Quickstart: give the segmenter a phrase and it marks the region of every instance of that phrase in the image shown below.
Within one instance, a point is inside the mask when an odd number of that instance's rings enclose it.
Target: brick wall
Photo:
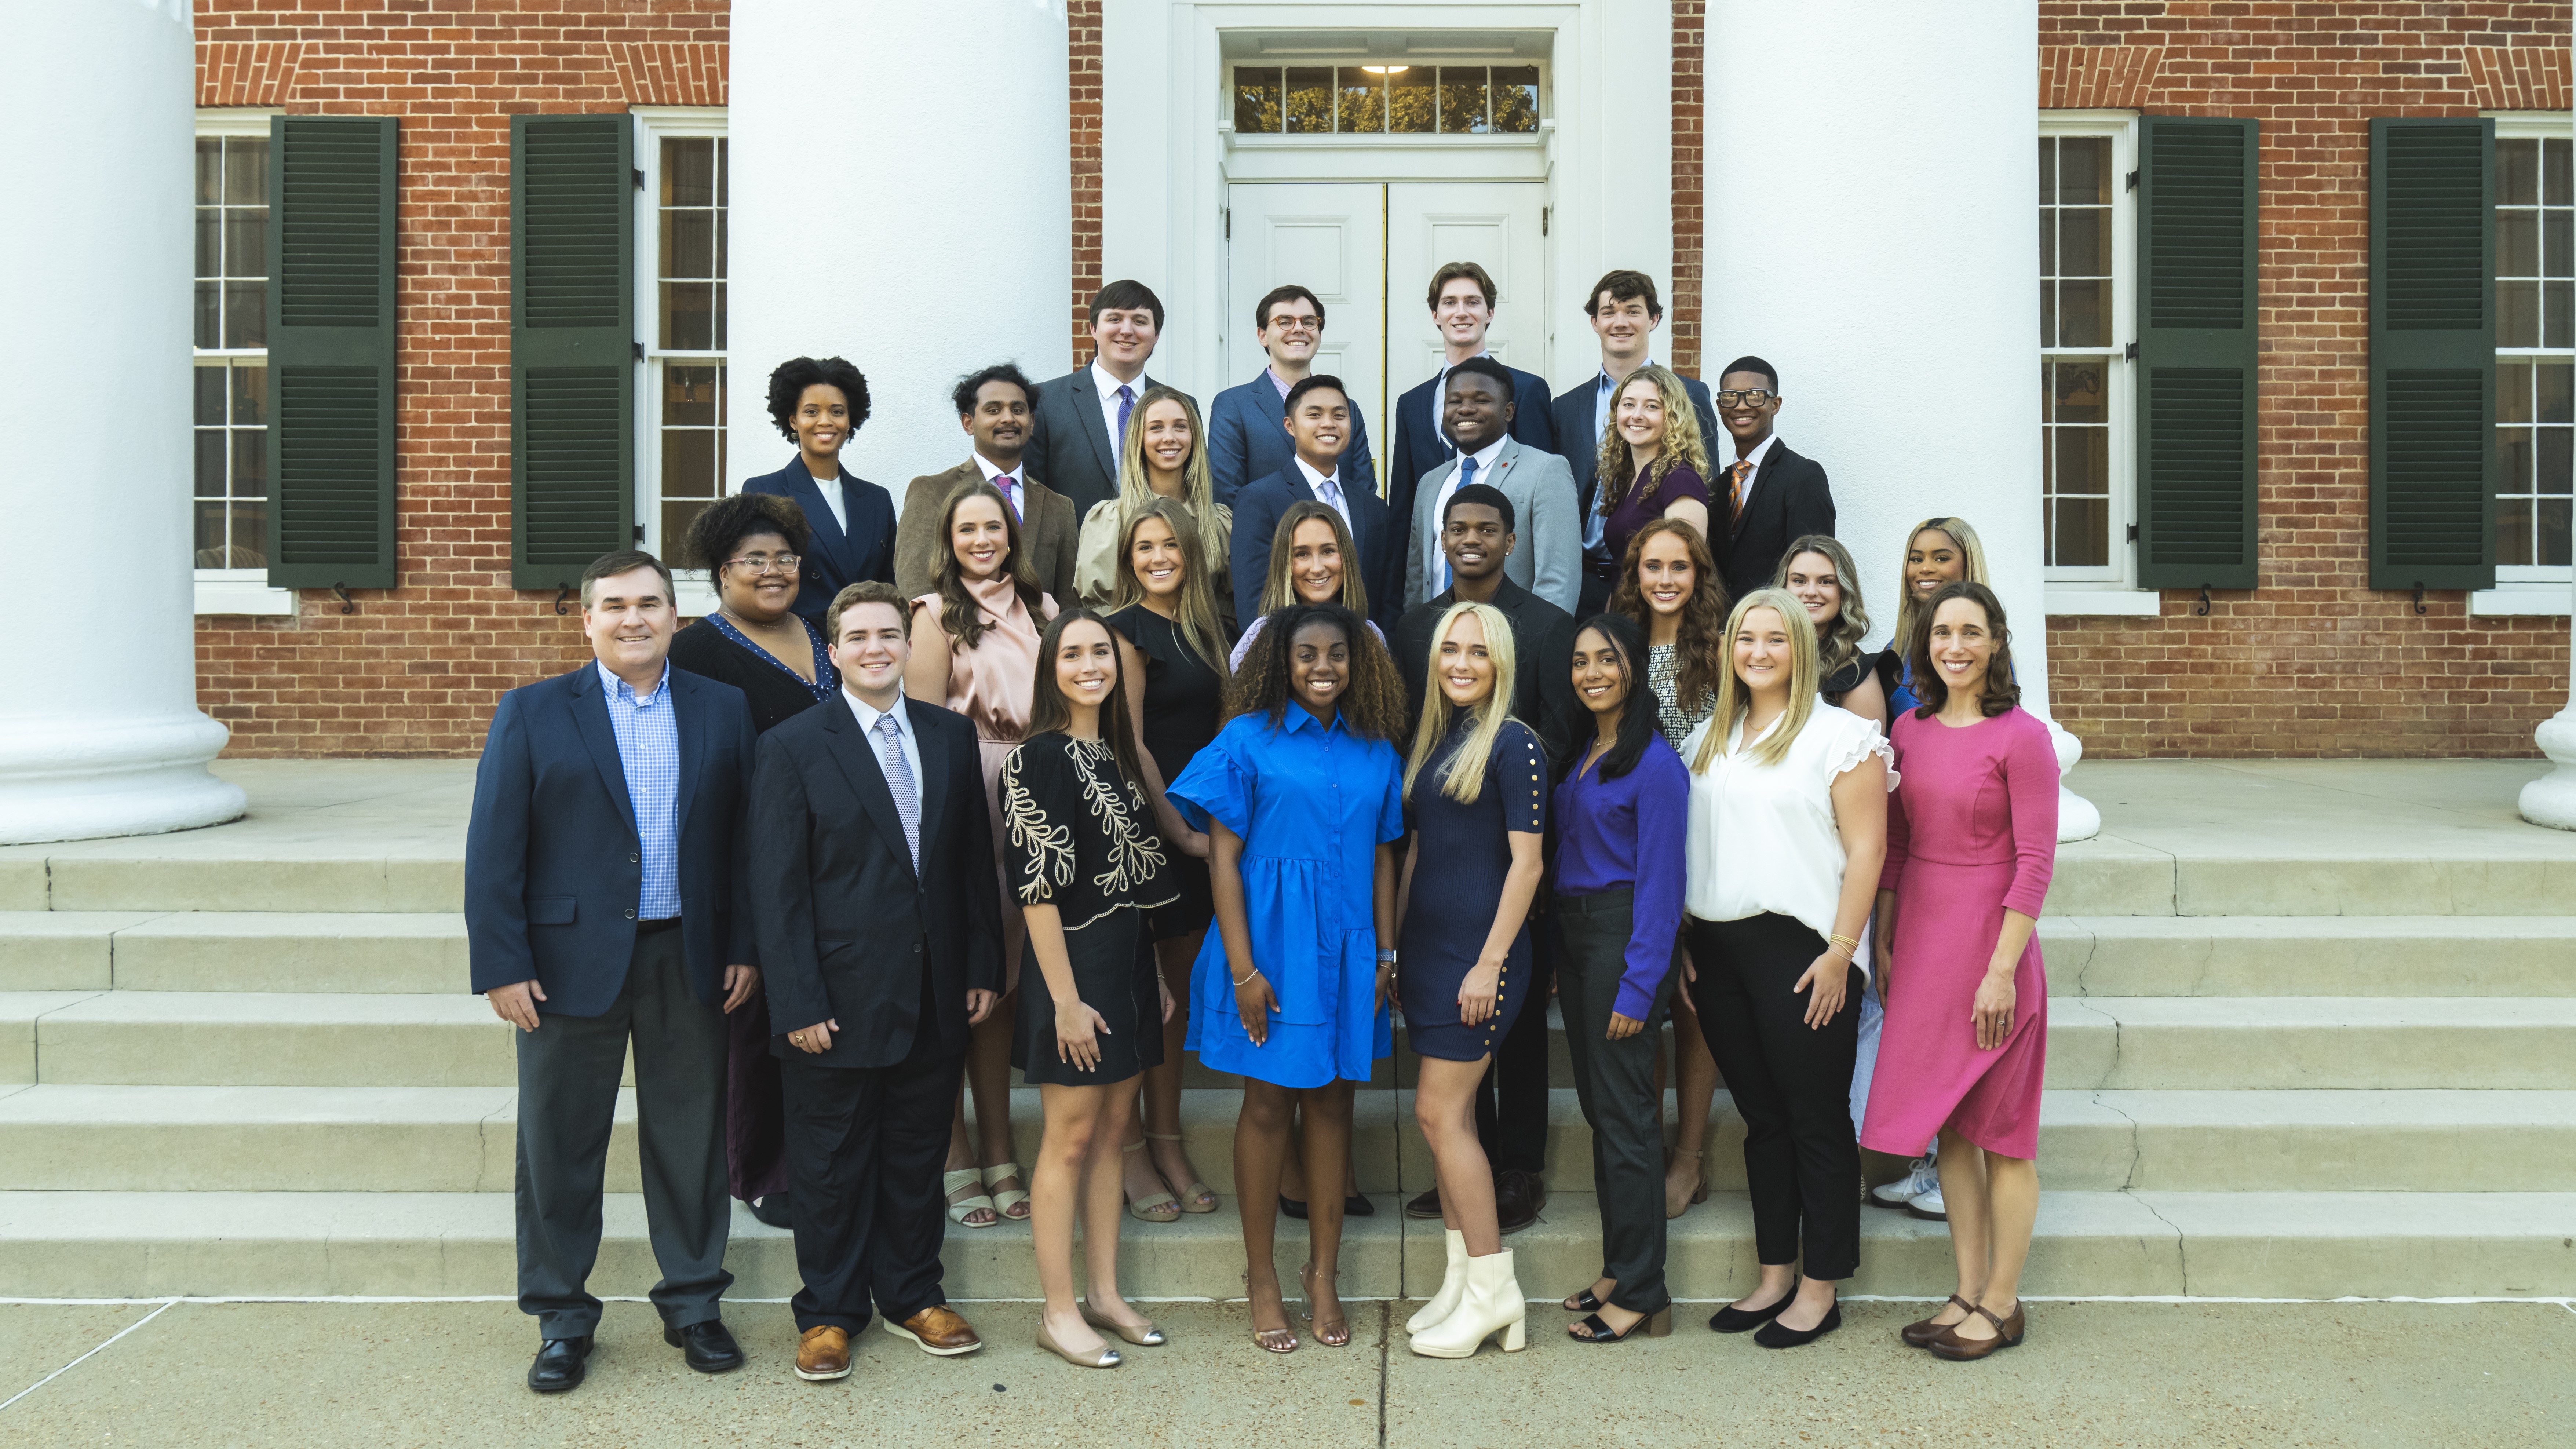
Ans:
[[[305,592],[293,618],[200,618],[196,631],[200,706],[232,729],[230,756],[474,753],[499,693],[586,658],[576,619],[553,614],[551,593],[518,593],[507,586],[510,541],[508,379],[509,116],[519,113],[619,112],[635,104],[725,104],[725,0],[448,0],[197,0],[199,104],[399,117],[397,588],[355,591],[350,614],[327,592]]]
[[[1687,375],[1696,375],[1700,366],[1704,203],[1703,178],[1705,0],[1672,0],[1671,163],[1672,250],[1665,347],[1669,364]]]
[[[2463,592],[2429,594],[2419,616],[2411,595],[2367,588],[2368,462],[2366,444],[2368,120],[2375,115],[2472,116],[2484,109],[2567,109],[2569,3],[2100,3],[2042,0],[2041,106],[2137,108],[2160,114],[2250,117],[2260,120],[2260,587],[2217,594],[2208,617],[2196,617],[2197,594],[2166,593],[2159,619],[2052,619],[2050,637],[2054,712],[2094,756],[2530,756],[2533,728],[2567,700],[2568,621],[2554,618],[2469,618]]]
[[[1103,283],[1102,268],[1102,0],[1068,0],[1069,157],[1071,190],[1071,230],[1070,325],[1073,357],[1078,366],[1090,359],[1089,301]]]

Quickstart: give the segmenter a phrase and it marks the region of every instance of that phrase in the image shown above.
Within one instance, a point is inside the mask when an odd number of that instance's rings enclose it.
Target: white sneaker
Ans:
[[[1927,1193],[1938,1194],[1938,1178],[1934,1158],[1928,1155],[1915,1161],[1905,1176],[1883,1184],[1872,1190],[1870,1196],[1871,1205],[1893,1209],[1904,1209],[1913,1199]]]
[[[1937,1182],[1928,1190],[1906,1201],[1905,1207],[1908,1213],[1919,1218],[1946,1222],[1946,1210],[1941,1191]]]

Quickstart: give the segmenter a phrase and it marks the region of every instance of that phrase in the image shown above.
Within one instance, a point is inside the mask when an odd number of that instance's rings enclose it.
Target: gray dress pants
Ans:
[[[638,936],[622,993],[606,1013],[590,1018],[542,1014],[538,1031],[517,1034],[519,1088],[516,1175],[519,1302],[548,1339],[591,1336],[602,1306],[585,1288],[601,1241],[604,1170],[629,1036],[634,1051],[643,1196],[651,1245],[662,1276],[649,1295],[669,1327],[719,1319],[721,1295],[734,1279],[722,1268],[731,1222],[725,1175],[723,1116],[727,1042],[723,1012],[698,1000],[686,977],[681,931],[673,929]]]
[[[1595,1184],[1603,1238],[1603,1276],[1617,1282],[1609,1303],[1648,1316],[1670,1305],[1665,1275],[1667,1245],[1660,1101],[1652,1080],[1660,1029],[1669,1012],[1677,972],[1667,971],[1658,987],[1642,1031],[1617,1041],[1605,1037],[1617,1000],[1632,929],[1632,891],[1618,890],[1587,896],[1556,897],[1563,949],[1557,959],[1557,991],[1581,1110],[1592,1131]]]

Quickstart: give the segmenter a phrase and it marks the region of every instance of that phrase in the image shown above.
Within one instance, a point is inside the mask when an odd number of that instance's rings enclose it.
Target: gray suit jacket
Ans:
[[[1582,528],[1573,476],[1567,460],[1508,438],[1490,470],[1481,471],[1474,481],[1499,489],[1514,505],[1516,544],[1503,565],[1506,578],[1571,614],[1578,601],[1581,570]],[[1439,503],[1459,462],[1454,457],[1423,476],[1414,500],[1415,514],[1406,561],[1405,604],[1410,608],[1442,591]]]

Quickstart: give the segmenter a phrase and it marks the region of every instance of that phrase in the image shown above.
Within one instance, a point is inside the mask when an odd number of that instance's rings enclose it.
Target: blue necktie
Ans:
[[[1130,387],[1122,384],[1118,390],[1119,403],[1118,418],[1118,436],[1113,442],[1113,451],[1123,455],[1123,441],[1133,407],[1134,395]]]
[[[879,716],[875,731],[880,735],[881,765],[901,822],[916,872],[920,870],[919,809],[918,792],[901,745],[900,727],[890,712]]]
[[[1477,462],[1475,455],[1461,454],[1458,472],[1458,487],[1462,489],[1473,485]],[[1452,586],[1450,566],[1444,548],[1441,563],[1442,592],[1448,592]]]

